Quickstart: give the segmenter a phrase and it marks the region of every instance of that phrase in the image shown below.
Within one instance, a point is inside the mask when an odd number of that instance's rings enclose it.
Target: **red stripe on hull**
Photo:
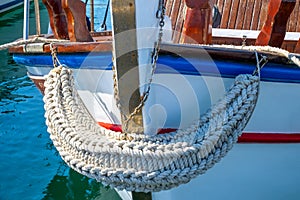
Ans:
[[[239,137],[238,142],[241,143],[300,143],[300,133],[250,133],[246,132],[248,133],[244,133]],[[99,125],[107,129],[109,129],[113,131],[122,132],[122,129],[120,125],[108,124],[109,123],[98,122]],[[44,80],[42,79],[36,79],[32,78],[33,81],[42,93],[44,92]],[[159,134],[162,134],[171,132],[176,131],[176,129],[166,128],[168,129],[163,129],[159,130]]]
[[[238,138],[238,143],[300,143],[300,133],[244,133]],[[122,129],[120,125],[108,124],[109,123],[98,122],[99,125],[107,129],[109,129],[113,131],[122,132]],[[175,131],[176,131],[176,129],[166,128],[168,129],[163,129],[159,130],[159,134],[169,133]]]
[[[239,137],[238,142],[241,143],[300,143],[300,133],[244,133]]]

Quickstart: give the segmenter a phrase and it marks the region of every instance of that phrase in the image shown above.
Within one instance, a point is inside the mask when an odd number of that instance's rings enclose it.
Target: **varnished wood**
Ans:
[[[244,15],[244,20],[243,27],[240,29],[249,30],[250,30],[252,21],[252,17],[254,13],[254,6],[255,0],[248,0],[247,3],[246,9],[244,13],[245,17]]]
[[[230,29],[234,29],[235,27],[237,16],[238,12],[240,12],[238,8],[240,0],[231,0],[233,1],[232,4],[230,12],[230,15],[228,24],[228,28]]]
[[[177,18],[177,22],[176,20],[173,36],[173,40],[175,43],[179,43],[183,27],[184,19],[185,15],[184,15],[186,11],[186,7],[184,3],[183,2],[185,0],[177,0],[183,3],[181,3],[179,4],[179,8]]]
[[[67,22],[66,17],[61,5],[61,0],[42,0],[42,1],[46,7],[48,12],[50,24],[50,26],[56,39],[69,39],[68,31],[67,26]]]
[[[261,6],[260,11],[258,17],[259,19],[258,24],[256,28],[256,30],[261,30],[266,20],[268,13],[268,5],[270,0],[260,0],[261,2]]]
[[[247,8],[247,0],[241,0],[239,4],[237,16],[235,27],[237,29],[242,29],[244,24],[245,12],[246,14]]]
[[[89,42],[93,41],[93,39],[90,34],[87,26],[86,17],[86,8],[84,3],[80,0],[62,0],[62,6],[66,14],[68,22],[68,31],[70,39],[70,41],[75,42]]]
[[[270,0],[268,7],[268,11],[267,18],[258,37],[256,41],[256,45],[269,45],[275,47],[281,47],[282,44],[286,33],[287,22],[290,15],[294,8],[296,1],[297,0]]]
[[[211,0],[217,7],[221,15],[221,22],[219,26],[221,28],[229,29],[230,28],[234,29],[253,30],[261,30],[262,27],[267,18],[268,4],[270,0]],[[181,35],[182,28],[185,21],[183,18],[186,11],[186,7],[183,0],[167,0],[166,14],[170,16],[172,22],[172,26],[174,31],[173,40],[175,42],[179,42]],[[295,8],[292,13],[293,21],[292,19],[288,21],[287,31],[292,32],[300,32],[300,20],[298,20],[300,16],[300,1],[298,0],[296,4]],[[246,7],[244,10],[244,6]]]
[[[172,26],[174,31],[173,34],[173,41],[178,44],[181,36],[184,20],[184,15],[186,7],[184,3],[183,4],[184,0],[175,0],[173,6],[174,14],[172,10],[171,19],[175,19],[177,20],[172,20]]]
[[[36,30],[36,35],[41,35],[40,19],[40,13],[39,2],[38,0],[34,0],[35,14]]]
[[[287,24],[288,24],[287,29],[291,32],[296,32],[297,27],[297,23],[298,23],[300,17],[299,12],[299,7],[300,9],[299,5],[300,1],[298,1],[300,0],[296,1],[296,4],[294,9],[290,16],[290,17]]]
[[[181,42],[184,43],[192,43],[207,44],[211,44],[212,40],[212,5],[211,0],[185,0],[186,6],[187,6],[187,10],[183,29],[182,34]]]
[[[260,19],[260,17],[262,6],[262,0],[255,0],[254,4],[253,13],[251,20],[251,25],[250,29],[253,30],[257,30],[258,28],[259,23]]]
[[[227,28],[228,27],[228,23],[231,10],[231,4],[232,0],[228,0],[224,1],[226,2],[224,6],[224,8],[222,13],[221,26],[219,27],[223,28]]]
[[[295,53],[299,53],[300,55],[300,37],[295,48]]]

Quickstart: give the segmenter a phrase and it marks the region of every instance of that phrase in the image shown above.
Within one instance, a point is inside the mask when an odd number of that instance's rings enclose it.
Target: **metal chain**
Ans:
[[[128,124],[131,119],[141,110],[147,100],[149,96],[151,85],[155,71],[158,58],[160,49],[160,45],[162,41],[163,31],[163,27],[165,23],[164,20],[165,15],[165,11],[164,0],[160,0],[159,3],[158,9],[156,13],[156,17],[160,20],[159,23],[160,28],[159,29],[158,39],[156,43],[152,53],[151,68],[151,75],[149,81],[148,81],[146,90],[143,92],[139,105],[135,107],[135,109],[128,116],[128,118],[122,111],[120,101],[118,94],[118,85],[116,72],[116,68],[113,64],[112,69],[113,73],[114,89],[114,96],[116,101],[117,107],[118,107],[123,118],[125,119],[123,124],[123,130],[127,130]]]

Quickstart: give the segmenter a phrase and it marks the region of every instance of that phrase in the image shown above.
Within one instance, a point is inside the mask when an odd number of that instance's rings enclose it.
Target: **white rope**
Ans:
[[[217,47],[233,49],[245,50],[252,51],[257,51],[261,53],[269,53],[279,55],[284,57],[291,61],[296,65],[299,67],[300,67],[300,56],[298,53],[298,58],[295,53],[291,53],[288,51],[280,48],[268,46],[244,46],[226,45],[211,45],[211,47]]]
[[[52,39],[48,39],[41,37],[35,37],[30,39],[24,40],[19,40],[12,42],[0,45],[0,50],[4,50],[12,47],[21,45],[25,44],[34,43],[42,42],[47,43],[51,43],[56,42],[54,43],[63,42],[68,42],[68,40],[62,40]]]
[[[70,70],[60,66],[50,72],[45,83],[45,94],[44,98],[46,123],[50,137],[64,161],[71,167],[80,173],[103,183],[119,189],[125,189],[129,191],[150,192],[169,189],[188,182],[197,175],[202,174],[222,158],[236,141],[251,116],[257,101],[259,86],[259,77],[250,75],[239,75],[230,89],[223,99],[189,128],[171,133],[157,135],[152,137],[140,134],[123,133],[111,131],[97,125],[84,106],[74,87],[73,78]]]

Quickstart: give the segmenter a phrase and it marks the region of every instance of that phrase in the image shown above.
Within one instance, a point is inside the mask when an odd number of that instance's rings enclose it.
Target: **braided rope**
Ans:
[[[124,139],[124,133],[116,132],[98,126],[85,108],[74,87],[73,78],[70,70],[60,66],[50,72],[45,83],[45,94],[44,98],[46,123],[50,137],[64,161],[72,168],[80,173],[103,183],[119,189],[124,189],[131,191],[151,192],[169,189],[188,182],[193,178],[203,173],[221,159],[232,147],[251,116],[257,101],[259,86],[259,77],[250,75],[240,75],[235,79],[235,83],[223,99],[188,129],[150,137],[145,135],[128,133]]]
[[[42,42],[49,43],[56,42],[54,43],[61,42],[66,42],[69,40],[62,40],[52,39],[48,39],[41,37],[36,37],[26,40],[20,40],[8,43],[1,45],[0,46],[0,50],[4,50],[12,47],[21,45],[25,44],[34,43]]]
[[[299,55],[298,53],[298,58],[295,53],[290,53],[290,52],[281,48],[274,47],[270,46],[244,46],[226,45],[210,45],[213,47],[217,47],[226,48],[243,50],[254,51],[269,53],[273,53],[279,55],[280,55],[288,59],[293,62],[293,63],[299,67],[300,67],[300,60]]]

